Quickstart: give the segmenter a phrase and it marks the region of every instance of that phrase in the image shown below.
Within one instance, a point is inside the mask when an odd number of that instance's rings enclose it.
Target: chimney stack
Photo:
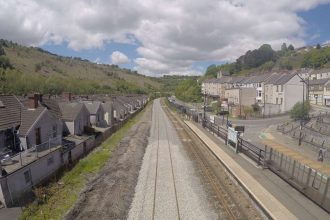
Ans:
[[[28,96],[28,108],[32,109],[36,109],[38,106],[39,96],[40,95],[36,93]]]
[[[63,96],[65,100],[66,101],[71,102],[72,98],[72,94],[69,92],[65,92],[64,94],[63,92]]]

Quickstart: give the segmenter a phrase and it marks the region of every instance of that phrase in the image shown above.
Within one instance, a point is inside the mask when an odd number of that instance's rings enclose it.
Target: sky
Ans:
[[[330,0],[219,0],[100,0],[0,0],[0,38],[10,40],[28,46],[37,46],[56,54],[64,56],[80,57],[96,63],[114,64],[137,71],[142,74],[153,76],[161,76],[165,74],[193,75],[202,74],[209,65],[231,62],[248,50],[255,49],[265,43],[269,44],[275,49],[279,49],[283,42],[299,47],[306,45],[313,45],[330,41]]]

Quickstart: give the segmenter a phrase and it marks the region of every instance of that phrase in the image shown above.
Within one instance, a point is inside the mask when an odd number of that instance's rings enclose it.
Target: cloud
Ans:
[[[111,55],[111,63],[114,64],[118,65],[121,64],[126,64],[130,62],[130,59],[123,53],[119,51],[114,51]]]
[[[42,45],[46,43],[52,43],[57,44],[66,43],[71,49],[78,50],[104,47],[105,43],[118,42],[132,44],[138,44],[138,58],[134,60],[136,70],[153,75],[177,72],[187,73],[194,71],[193,64],[197,61],[232,61],[247,50],[256,48],[265,43],[269,43],[275,48],[279,48],[282,43],[292,44],[297,47],[304,45],[306,37],[305,28],[305,21],[296,14],[301,11],[307,11],[321,4],[329,3],[330,0],[301,0],[293,2],[289,0],[279,0],[275,1],[263,0],[179,0],[175,1],[167,0],[160,1],[148,0],[104,0],[94,1],[86,0],[82,1],[74,0],[41,1],[33,0],[0,0],[0,20],[5,21],[0,23],[0,37],[12,40],[27,45]]]

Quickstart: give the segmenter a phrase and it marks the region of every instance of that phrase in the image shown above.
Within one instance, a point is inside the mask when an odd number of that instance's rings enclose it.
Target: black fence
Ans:
[[[257,146],[247,141],[240,137],[238,139],[237,144],[227,140],[228,136],[228,131],[227,127],[216,124],[212,122],[206,117],[204,118],[203,112],[198,112],[185,105],[173,102],[169,102],[172,106],[176,108],[180,113],[185,115],[189,118],[198,123],[200,123],[206,128],[213,133],[224,140],[230,146],[237,149],[237,153],[239,152],[244,154],[254,161],[259,165],[265,165],[265,149]]]
[[[192,119],[196,122],[201,123],[206,128],[224,140],[229,145],[235,148],[237,153],[242,153],[254,161],[259,165],[263,166],[263,168],[268,168],[275,173],[292,186],[321,207],[330,213],[330,177],[324,173],[312,168],[300,161],[294,159],[290,156],[278,151],[274,148],[265,146],[264,148],[255,145],[239,137],[237,143],[233,143],[227,140],[228,136],[228,132],[227,128],[211,122],[209,119],[203,117],[203,114],[193,111],[188,107],[174,103],[170,104],[175,107],[188,118]],[[286,125],[278,126],[278,130],[286,131],[291,129],[295,126]],[[319,113],[317,116],[311,116],[314,117],[320,117]],[[289,128],[285,127],[289,126]]]

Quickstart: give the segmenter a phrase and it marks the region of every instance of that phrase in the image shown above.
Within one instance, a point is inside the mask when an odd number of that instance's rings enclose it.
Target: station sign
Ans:
[[[238,140],[238,131],[234,131],[236,130],[232,127],[228,127],[228,137],[227,135],[228,140],[229,140],[234,143],[236,144]]]

